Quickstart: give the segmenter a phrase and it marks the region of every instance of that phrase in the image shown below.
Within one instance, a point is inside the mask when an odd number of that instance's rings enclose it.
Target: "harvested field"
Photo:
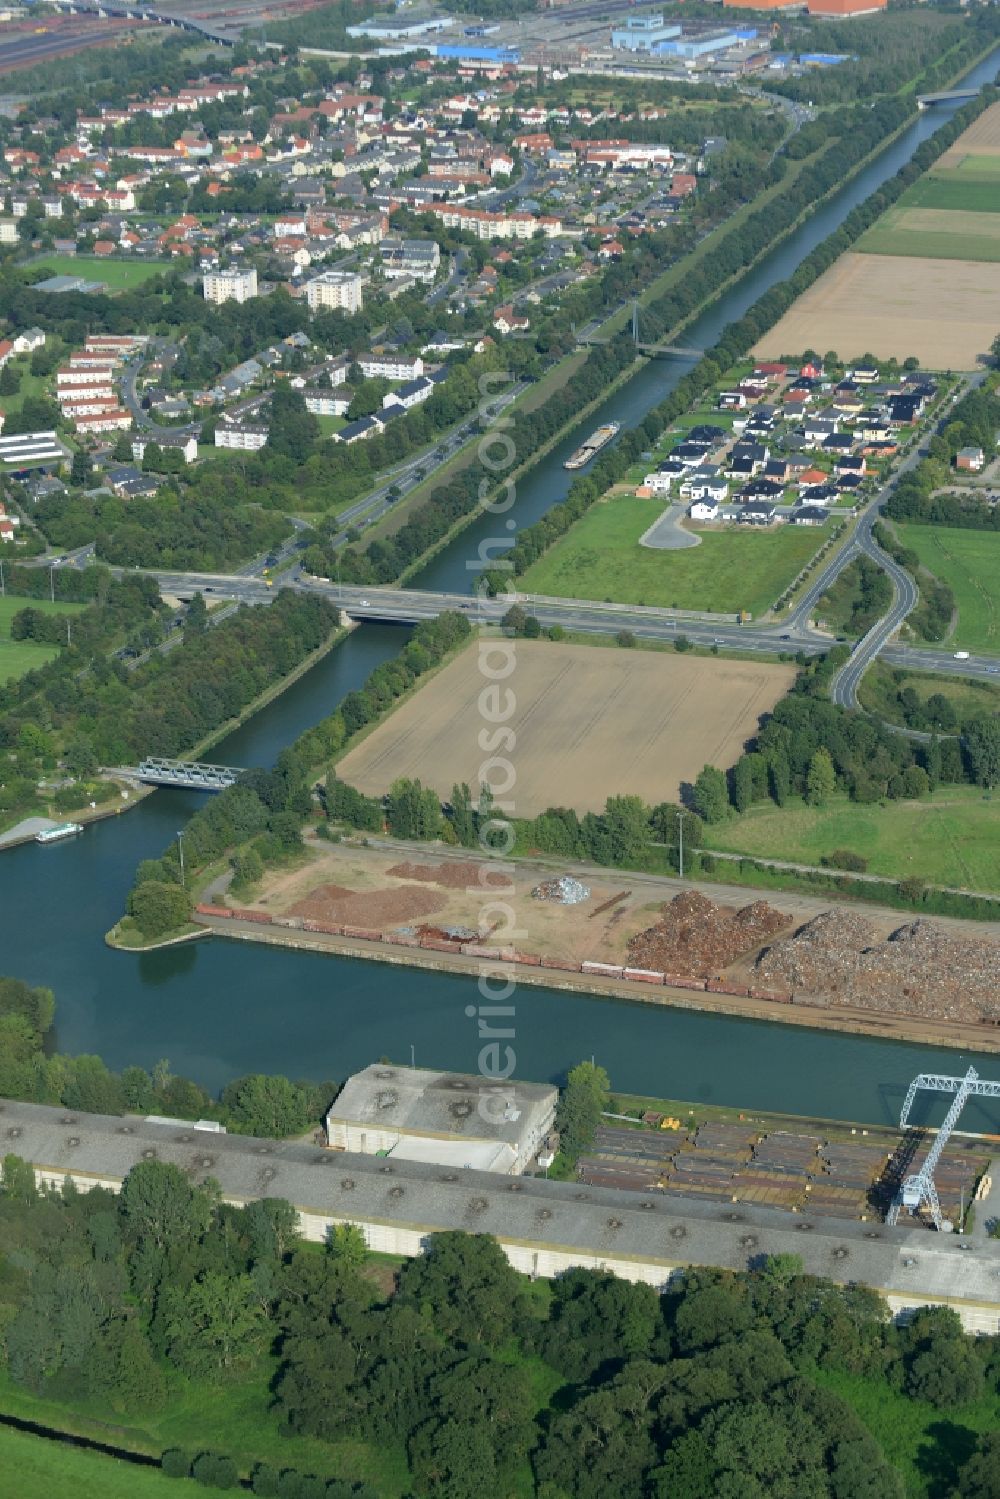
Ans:
[[[803,348],[835,348],[843,358],[852,359],[869,352],[880,358],[916,356],[925,369],[975,369],[978,358],[989,352],[992,324],[988,308],[1000,308],[1000,263],[846,253],[829,269],[753,347],[755,356],[775,358]]]
[[[937,167],[956,167],[967,155],[1000,156],[1000,105],[994,104],[973,122],[938,160]]]
[[[789,938],[775,943],[762,954],[754,968],[759,983],[819,996],[832,1005],[848,1005],[880,1012],[975,1023],[984,1018],[1000,1019],[1000,944],[984,939],[958,939],[935,924],[921,919],[899,927],[886,938],[880,937],[872,923],[855,912],[840,908],[821,914]]]
[[[659,922],[631,939],[628,945],[629,963],[636,967],[695,977],[713,977],[741,958],[758,950],[763,942],[790,925],[790,918],[761,900],[738,910],[717,904],[698,891],[684,891],[664,906]]]
[[[680,799],[682,784],[692,782],[707,762],[725,768],[736,760],[749,736],[794,680],[794,666],[627,651],[597,651],[586,646],[517,641],[514,670],[503,684],[517,702],[505,725],[516,737],[516,745],[507,752],[517,778],[513,788],[501,782],[493,787],[500,803],[511,797],[518,817],[534,816],[551,806],[573,807],[579,812],[601,810],[608,795],[627,792],[640,795],[651,805]],[[480,669],[479,648],[473,643],[340,761],[338,775],[371,796],[383,794],[398,777],[419,777],[445,798],[456,783],[468,782],[476,796],[485,756],[478,740],[487,722],[481,700],[490,683]]]

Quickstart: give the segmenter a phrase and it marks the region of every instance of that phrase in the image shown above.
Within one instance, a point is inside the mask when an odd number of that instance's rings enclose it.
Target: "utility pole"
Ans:
[[[0,561],[0,597],[5,597],[5,586],[3,564],[2,558]]]
[[[55,573],[54,564],[50,566],[50,599],[54,604],[54,579]]]
[[[181,879],[182,887],[186,888],[185,865],[184,861],[183,840],[183,830],[179,830],[177,836]]]
[[[679,840],[679,878],[683,879],[684,865],[683,826],[684,815],[686,815],[683,809],[679,809],[677,816]]]

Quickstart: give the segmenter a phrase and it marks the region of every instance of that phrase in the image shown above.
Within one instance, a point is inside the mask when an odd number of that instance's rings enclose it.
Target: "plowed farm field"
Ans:
[[[649,804],[679,800],[681,785],[692,782],[707,762],[724,769],[735,762],[761,718],[790,687],[796,669],[790,666],[520,640],[502,643],[513,650],[513,671],[497,684],[480,670],[480,655],[496,642],[474,643],[344,757],[337,772],[344,781],[371,795],[383,794],[398,777],[415,777],[447,799],[456,783],[467,782],[476,796],[482,780],[491,782],[498,803],[509,804],[515,816],[532,817],[551,806],[598,811],[610,794],[637,793]],[[499,670],[497,656],[483,658]]]
[[[834,349],[847,361],[868,353],[880,358],[915,356],[926,370],[973,370],[981,357],[989,352],[993,326],[990,310],[1000,308],[1000,264],[959,260],[845,253],[753,347],[755,357],[776,358],[805,349]]]

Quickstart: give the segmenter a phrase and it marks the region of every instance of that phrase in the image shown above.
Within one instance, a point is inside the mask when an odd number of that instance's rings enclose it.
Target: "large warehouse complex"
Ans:
[[[50,1106],[4,1101],[0,1103],[0,1154],[14,1153],[32,1164],[39,1182],[58,1186],[68,1177],[83,1191],[100,1185],[116,1192],[132,1167],[150,1159],[176,1164],[193,1182],[217,1181],[226,1200],[239,1204],[263,1197],[284,1198],[296,1207],[305,1237],[321,1241],[335,1223],[357,1224],[372,1250],[407,1255],[422,1253],[434,1232],[456,1230],[494,1235],[516,1269],[547,1278],[575,1266],[597,1268],[662,1289],[689,1265],[711,1265],[742,1271],[777,1253],[797,1253],[807,1271],[840,1283],[863,1283],[881,1292],[896,1315],[927,1304],[952,1305],[969,1332],[1000,1332],[1000,1243],[968,1241],[923,1230],[785,1214],[769,1209],[647,1196],[599,1187],[337,1151],[322,1146],[202,1132],[189,1125],[71,1112]]]

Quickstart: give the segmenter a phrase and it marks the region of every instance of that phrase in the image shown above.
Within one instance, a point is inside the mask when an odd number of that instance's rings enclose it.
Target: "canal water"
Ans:
[[[479,998],[475,980],[213,939],[146,956],[114,953],[103,944],[103,933],[117,920],[138,861],[159,854],[201,802],[195,793],[161,790],[126,815],[92,824],[78,840],[45,848],[29,845],[0,855],[0,971],[55,989],[59,1049],[100,1054],[113,1068],[168,1059],[175,1070],[214,1088],[250,1070],[336,1080],[380,1057],[475,1072],[479,1048],[474,1021],[465,1012]],[[517,1075],[527,1079],[557,1079],[581,1057],[593,1055],[608,1068],[615,1088],[662,1096],[881,1123],[896,1119],[908,1080],[919,1070],[963,1071],[972,1060],[986,1076],[1000,1075],[1000,1059],[652,1007],[630,1002],[523,987],[515,997]],[[282,746],[328,712],[380,662],[399,651],[405,633],[391,626],[365,625],[274,702],[212,750],[214,760],[237,765],[270,764]],[[729,294],[717,312],[696,322],[684,337],[693,347],[706,347],[773,282],[784,277],[858,202],[898,169],[948,114],[926,112],[867,170],[759,267],[749,286]],[[569,478],[561,464],[589,429],[608,419],[634,424],[671,389],[686,367],[684,361],[652,361],[521,480],[514,514],[520,527],[531,523],[565,495]],[[466,562],[495,530],[496,521],[471,527],[426,567],[415,582],[425,588],[464,590],[472,580]],[[996,1127],[996,1120],[979,1105],[967,1109],[967,1127]],[[994,78],[1000,50],[969,76],[978,83]]]

